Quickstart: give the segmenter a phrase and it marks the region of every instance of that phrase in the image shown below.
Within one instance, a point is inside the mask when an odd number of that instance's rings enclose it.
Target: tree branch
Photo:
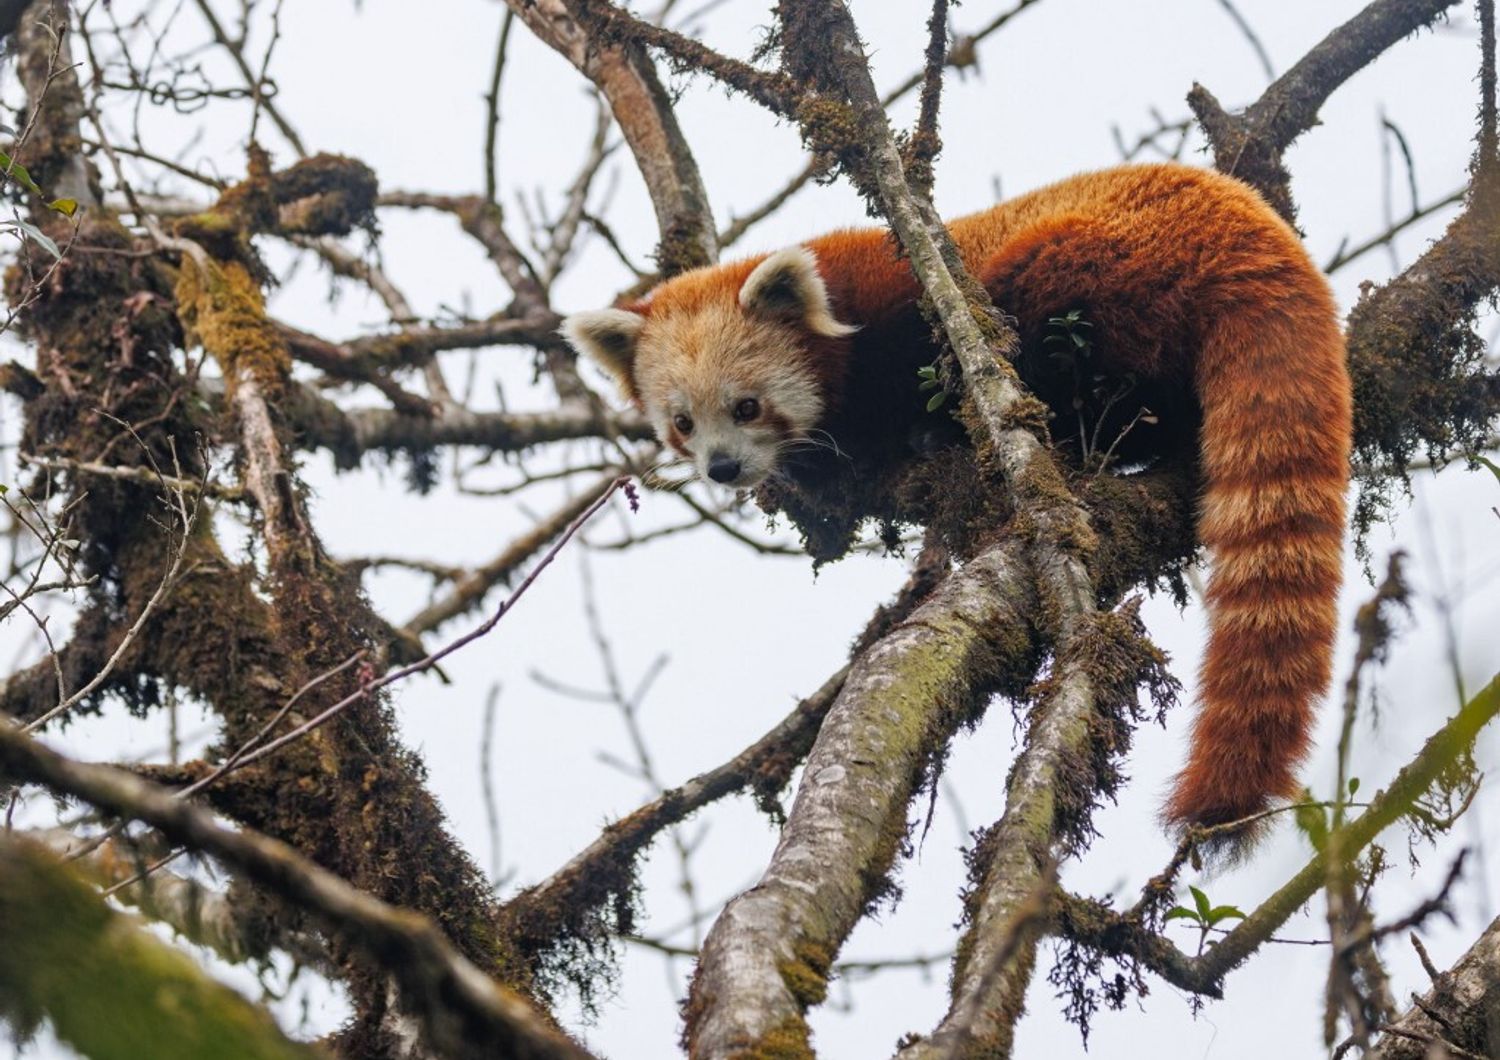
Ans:
[[[9,719],[0,718],[0,762],[12,776],[82,800],[111,813],[149,823],[177,844],[209,854],[298,908],[313,914],[352,948],[361,952],[401,984],[401,995],[434,1047],[445,1055],[462,1058],[483,1050],[524,1060],[585,1060],[591,1055],[560,1035],[517,994],[495,983],[462,956],[431,921],[416,913],[393,907],[360,891],[282,843],[251,831],[233,832],[218,825],[210,813],[124,771],[72,761],[25,737]]]
[[[1092,717],[1102,704],[1082,646],[1095,629],[1095,587],[1086,563],[1098,544],[1086,513],[1072,495],[1045,442],[1045,410],[1023,388],[1010,364],[1018,349],[1018,336],[996,313],[985,291],[965,273],[959,254],[930,201],[912,195],[851,16],[838,0],[781,6],[788,70],[821,79],[832,92],[848,101],[858,128],[858,143],[844,151],[844,163],[871,201],[877,203],[899,240],[962,369],[965,388],[963,418],[981,464],[998,468],[1005,500],[1035,528],[1027,547],[1043,612],[1054,625],[1048,630],[1059,664],[1037,713],[1048,722],[1031,730],[1034,737],[1049,732],[1073,734],[1068,738],[1050,737],[1026,748],[1028,767],[1043,775],[1066,769],[1065,754],[1076,755],[1090,741]],[[1009,804],[1001,826],[1023,830],[1031,841],[1018,847],[1002,899],[988,907],[998,922],[1009,923],[1041,877],[1051,847],[1075,825],[1061,812],[1045,818],[1025,817],[1030,808]],[[984,980],[1013,992],[1010,1002],[985,1009],[1008,1021],[1018,1016],[1034,948],[1023,944],[1013,953],[1013,966]],[[993,1035],[1008,1042],[1008,1023],[993,1028]]]
[[[1282,155],[1297,137],[1317,123],[1319,109],[1334,90],[1392,46],[1415,31],[1431,25],[1459,0],[1377,0],[1333,31],[1283,75],[1271,84],[1256,102],[1237,114],[1228,113],[1208,89],[1196,83],[1186,98],[1210,142],[1217,168],[1257,188],[1288,222],[1294,222],[1296,212],[1289,186],[1290,177],[1282,162]]]
[[[759,884],[727,905],[705,941],[686,1007],[686,1041],[694,1058],[730,1057],[747,1048],[806,1040],[805,1008],[823,999],[829,967],[848,933],[889,888],[888,877],[907,829],[906,807],[956,728],[975,715],[997,684],[1017,692],[1030,678],[1035,601],[1017,540],[1007,540],[986,551],[949,576],[917,610],[858,657],[816,740],[778,848]]]
[[[506,0],[513,11],[544,41],[595,83],[607,99],[644,180],[656,213],[661,239],[657,254],[659,270],[665,275],[717,261],[718,249],[709,196],[669,98],[644,50],[631,44],[593,37],[578,24],[576,0]]]
[[[1453,967],[1435,976],[1433,987],[1420,997],[1413,995],[1413,1007],[1381,1031],[1382,1036],[1365,1056],[1367,1060],[1424,1060],[1435,1055],[1492,1057],[1500,1046],[1500,918],[1492,922]]]
[[[130,923],[130,919],[110,910],[93,890],[70,873],[41,846],[0,831],[0,922],[6,926],[5,946],[0,948],[0,1008],[27,1033],[26,1021],[47,1017],[58,1036],[89,1056],[218,1056],[230,1042],[236,1056],[259,1060],[315,1060],[325,1054],[310,1045],[289,1040],[264,1011],[206,974],[191,958]],[[0,741],[16,734],[0,721]]]

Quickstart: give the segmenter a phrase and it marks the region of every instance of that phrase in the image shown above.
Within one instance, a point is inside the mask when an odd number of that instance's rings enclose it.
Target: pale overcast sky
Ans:
[[[627,686],[668,657],[641,714],[658,773],[669,785],[718,764],[755,738],[842,663],[850,639],[906,575],[903,559],[860,555],[814,574],[808,560],[761,556],[710,530],[589,556],[599,605]],[[956,215],[1067,174],[1117,162],[1112,125],[1131,141],[1156,119],[1186,116],[1185,92],[1199,80],[1228,105],[1251,100],[1267,83],[1260,61],[1217,0],[1041,0],[982,47],[979,70],[949,82],[936,198]],[[602,675],[581,607],[580,551],[559,561],[496,632],[451,660],[451,685],[424,678],[397,687],[395,704],[459,835],[483,865],[491,853],[477,760],[486,692],[501,685],[492,779],[499,796],[506,893],[544,877],[649,792],[599,759],[629,756],[624,729],[611,707],[569,699],[539,687],[532,672],[595,688]],[[361,157],[389,188],[468,192],[481,188],[482,99],[503,7],[478,0],[432,0],[417,7],[388,0],[289,5],[274,65],[280,104],[310,147]],[[1421,477],[1395,528],[1372,537],[1378,565],[1396,544],[1412,551],[1417,615],[1381,677],[1380,727],[1358,729],[1356,769],[1369,791],[1384,782],[1458,702],[1438,605],[1447,602],[1460,672],[1472,690],[1500,665],[1496,481],[1461,469]],[[1466,5],[1450,27],[1401,44],[1338,92],[1288,158],[1310,250],[1320,260],[1382,227],[1381,114],[1407,134],[1424,203],[1462,185],[1470,147],[1478,47]],[[1320,1053],[1324,950],[1273,945],[1227,981],[1228,998],[1193,1016],[1186,996],[1152,978],[1150,998],[1096,1018],[1088,1049],[1099,1060],[1151,1055],[1220,1058]],[[455,564],[485,561],[562,494],[543,486],[520,502],[459,496],[449,479],[425,498],[407,493],[400,468],[336,475],[323,455],[306,460],[317,527],[335,555],[404,554]],[[905,899],[855,931],[845,960],[948,953],[955,941],[963,834],[997,818],[1017,731],[1006,703],[995,703],[980,731],[956,740],[930,834],[899,874]],[[1199,611],[1152,598],[1144,614],[1187,691],[1165,730],[1142,729],[1128,767],[1135,781],[1096,821],[1104,836],[1062,879],[1086,895],[1130,894],[1165,863],[1172,846],[1154,821],[1159,798],[1181,759],[1202,629]],[[517,24],[505,80],[499,171],[508,197],[567,186],[587,147],[594,111],[577,73]],[[751,208],[802,164],[796,131],[704,80],[685,82],[679,112],[721,221]],[[493,269],[450,220],[385,210],[382,249],[389,271],[421,313],[494,311],[507,297]],[[945,1009],[947,962],[927,971],[895,970],[833,987],[829,1003],[810,1014],[822,1057],[885,1057],[903,1032],[930,1030]],[[618,991],[586,1025],[568,1000],[559,1011],[592,1048],[620,1060],[674,1056],[688,963],[628,949]],[[753,882],[774,846],[775,830],[743,800],[729,800],[689,823],[685,834],[707,833],[692,862],[700,902],[719,902]],[[325,275],[306,261],[271,299],[278,316],[334,338],[382,326],[384,307],[354,288],[330,306]],[[1362,3],[1239,0],[1279,74]],[[1483,794],[1456,835],[1409,874],[1400,831],[1385,835],[1394,866],[1378,891],[1377,914],[1398,917],[1430,892],[1456,850],[1500,817],[1500,799]],[[898,81],[920,64],[927,4],[864,0],[854,5],[882,86]],[[863,204],[840,183],[807,189],[736,248],[750,254],[865,220]],[[1307,846],[1284,823],[1249,864],[1200,883],[1217,902],[1249,909],[1306,861]],[[1498,910],[1500,853],[1489,844],[1455,892],[1459,926],[1431,925],[1429,950],[1446,967]],[[1046,943],[1017,1042],[1018,1057],[1078,1055],[1083,1049],[1046,980],[1052,948]],[[629,278],[604,247],[592,242],[556,290],[561,311],[604,305]],[[619,184],[606,216],[638,262],[654,244],[652,214],[624,149],[610,164]],[[663,840],[644,869],[646,934],[664,934],[685,919],[676,858]],[[202,143],[183,160],[235,176],[243,166],[244,109],[214,108]],[[704,17],[708,41],[743,57],[771,16],[762,0],[729,0]],[[164,723],[108,718],[73,728],[61,743],[93,758],[111,741],[142,749],[162,743]],[[483,405],[496,378],[513,409],[549,403],[547,391],[529,392],[529,356],[502,348],[481,355]],[[367,582],[380,612],[400,622],[427,602],[427,585],[412,575],[383,572]],[[1306,780],[1324,794],[1333,786],[1334,710],[1326,710]],[[1345,308],[1362,280],[1388,277],[1390,256],[1375,252],[1334,278]],[[1403,942],[1388,948],[1398,998],[1426,985]],[[311,990],[305,1033],[327,1031],[341,1019],[337,1001]],[[672,498],[646,494],[637,530],[681,520]],[[954,13],[960,30],[982,23],[1011,1],[970,0]],[[1411,261],[1454,210],[1398,240],[1399,262]],[[1313,938],[1325,928],[1317,905],[1285,926],[1287,938]],[[1370,591],[1351,558],[1342,609],[1347,617]],[[146,116],[148,131],[181,144],[189,119]],[[614,538],[621,522],[611,515],[590,529],[596,543]],[[1487,732],[1478,757],[1493,768],[1499,743]],[[1395,211],[1408,208],[1404,172],[1396,175]],[[496,468],[474,475],[475,484],[507,481]],[[69,1055],[44,1041],[27,1055]],[[301,991],[279,1012],[299,1019]],[[189,8],[180,32],[202,32]],[[268,256],[283,271],[290,258],[276,247]],[[1185,159],[1206,165],[1194,138]]]

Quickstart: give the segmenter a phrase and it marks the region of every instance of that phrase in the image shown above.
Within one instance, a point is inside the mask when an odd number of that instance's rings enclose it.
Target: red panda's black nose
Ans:
[[[708,476],[717,483],[728,484],[740,476],[741,466],[739,461],[725,454],[711,454],[708,466]]]

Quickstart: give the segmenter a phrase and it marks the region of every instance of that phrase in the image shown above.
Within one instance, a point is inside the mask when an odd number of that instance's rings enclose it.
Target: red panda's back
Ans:
[[[953,223],[951,229],[969,265],[1026,335],[1046,327],[1049,315],[1079,308],[1100,351],[1093,368],[1146,381],[1176,382],[1195,395],[1201,414],[1198,438],[1203,487],[1198,539],[1210,550],[1212,573],[1207,598],[1210,629],[1189,762],[1177,781],[1165,813],[1176,824],[1215,824],[1244,818],[1297,791],[1296,767],[1308,747],[1315,703],[1329,681],[1339,585],[1351,428],[1350,384],[1336,306],[1325,279],[1291,228],[1252,190],[1229,177],[1176,164],[1128,167],[1071,178]]]

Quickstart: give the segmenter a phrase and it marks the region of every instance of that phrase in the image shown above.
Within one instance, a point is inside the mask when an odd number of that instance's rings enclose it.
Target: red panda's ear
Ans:
[[[626,397],[638,400],[634,377],[634,366],[637,343],[646,319],[639,314],[619,308],[575,313],[564,320],[559,331],[577,352],[592,359],[608,371],[616,380]]]
[[[739,304],[749,314],[799,322],[817,335],[842,338],[858,329],[840,322],[834,318],[826,287],[817,267],[817,259],[812,251],[804,247],[793,247],[773,254],[758,265],[746,279],[739,293]]]

